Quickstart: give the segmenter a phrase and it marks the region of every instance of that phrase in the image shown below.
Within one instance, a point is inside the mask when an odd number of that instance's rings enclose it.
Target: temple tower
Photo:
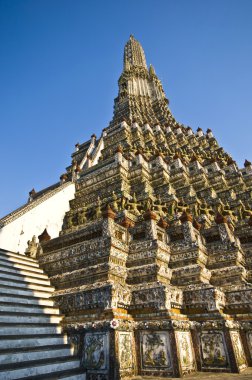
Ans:
[[[41,243],[39,261],[56,289],[52,297],[64,315],[63,326],[76,346],[89,380],[110,380],[125,379],[137,374],[148,376],[180,376],[196,370],[238,372],[251,364],[252,345],[251,282],[252,228],[252,164],[246,160],[244,168],[240,169],[232,158],[218,143],[210,129],[205,132],[200,128],[194,133],[190,127],[177,122],[172,115],[161,83],[152,66],[147,67],[144,51],[139,42],[131,35],[124,49],[123,71],[118,81],[119,91],[114,103],[114,114],[109,126],[103,130],[100,137],[92,135],[89,141],[77,145],[63,180],[76,182],[75,198],[70,201],[70,210],[66,212],[60,237]]]
[[[119,88],[119,92],[118,96],[115,100],[114,107],[114,116],[110,125],[115,125],[123,121],[125,121],[130,124],[137,122],[141,124],[147,122],[154,125],[161,122],[170,122],[173,118],[167,106],[169,102],[165,95],[162,85],[155,73],[153,66],[147,67],[145,56],[143,49],[139,42],[131,35],[129,40],[126,44],[124,50],[124,64],[123,71],[118,82]]]

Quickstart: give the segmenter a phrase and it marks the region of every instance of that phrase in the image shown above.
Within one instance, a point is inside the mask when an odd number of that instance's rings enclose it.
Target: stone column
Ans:
[[[157,240],[157,230],[156,225],[157,217],[155,213],[150,210],[147,210],[143,216],[145,221],[146,227],[146,235],[147,239],[152,239]]]
[[[184,239],[187,244],[194,243],[196,242],[196,236],[193,225],[193,216],[184,211],[180,218],[181,223],[182,221],[182,226],[184,235]]]
[[[114,236],[114,220],[116,215],[110,207],[109,205],[106,210],[103,213],[103,217],[102,236],[105,237],[110,237]]]
[[[131,321],[123,320],[110,321],[113,328],[113,321],[114,323],[114,370],[114,375],[113,379],[128,379],[136,375],[136,361],[135,340],[133,328],[135,324]]]
[[[216,216],[215,221],[218,226],[218,228],[221,240],[224,243],[234,243],[235,241],[235,239],[228,225],[227,218],[219,213]]]
[[[248,366],[252,366],[252,322],[251,320],[249,321],[240,322],[241,327],[242,329],[240,332],[243,345],[248,365]]]
[[[115,155],[115,160],[117,163],[121,163],[123,159],[123,155],[122,152],[123,154],[123,149],[121,145],[120,144],[117,148],[117,151]]]
[[[225,322],[226,332],[226,337],[227,345],[230,361],[231,371],[235,373],[239,373],[247,367],[247,362],[241,337],[240,332],[240,326],[238,322],[228,320]]]
[[[90,168],[92,165],[92,160],[90,155],[88,153],[86,160],[86,164],[87,168]]]
[[[176,376],[182,377],[187,374],[194,372],[198,369],[197,368],[195,360],[195,356],[192,339],[190,328],[191,323],[189,321],[177,320],[172,320],[172,336],[174,340],[174,351],[176,352],[176,358],[177,365],[176,367],[177,371]],[[176,346],[176,351],[175,350]]]

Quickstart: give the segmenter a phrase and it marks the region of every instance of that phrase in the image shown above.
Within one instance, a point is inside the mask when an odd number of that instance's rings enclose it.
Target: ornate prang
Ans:
[[[230,155],[219,146],[210,128],[204,133],[200,127],[195,134],[192,128],[177,122],[171,112],[161,83],[152,66],[148,68],[143,49],[132,35],[124,48],[124,67],[118,83],[119,91],[114,103],[113,119],[98,138],[92,134],[91,139],[78,145],[72,156],[72,163],[67,169],[67,177],[76,183],[75,197],[70,202],[70,209],[65,216],[60,237],[50,240],[45,230],[39,239],[42,243],[39,260],[55,287],[53,298],[63,314],[62,326],[78,343],[78,352],[88,380],[115,380],[132,378],[136,375],[156,377],[180,377],[197,369],[207,371],[238,372],[245,368],[247,360],[252,365],[252,195],[252,170],[250,161],[245,161],[244,168],[240,169]],[[37,193],[34,200],[27,207],[31,207],[39,198]],[[58,186],[63,189],[67,183]]]

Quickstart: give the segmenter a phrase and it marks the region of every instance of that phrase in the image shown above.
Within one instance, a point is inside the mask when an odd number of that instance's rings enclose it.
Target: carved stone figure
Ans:
[[[118,204],[118,200],[116,195],[114,191],[112,193],[113,204],[112,202],[112,207],[115,212],[118,212],[119,209]]]
[[[66,225],[69,230],[73,225],[73,218],[74,216],[72,211],[70,210],[68,213],[67,217],[66,218]]]
[[[101,207],[101,201],[99,196],[97,200],[97,205],[95,210],[95,214],[96,218],[97,219],[101,218],[102,214]]]
[[[78,213],[78,225],[81,225],[86,223],[87,222],[86,211],[87,213],[87,209],[84,205],[81,210]]]
[[[215,366],[223,367],[227,367],[228,363],[227,359],[226,352],[223,335],[220,333],[203,333],[201,336],[202,348],[201,346],[202,352],[202,358],[204,366],[209,367],[217,367]]]
[[[87,333],[85,336],[84,349],[83,366],[89,369],[105,369],[107,365],[106,350],[107,349],[106,344],[106,338],[105,334],[91,334]]]
[[[127,205],[128,211],[129,209],[132,213],[136,215],[140,215],[140,211],[138,209],[139,206],[141,206],[141,204],[137,202],[136,195],[135,193],[134,193],[131,201],[127,201]]]
[[[165,217],[166,213],[165,212],[167,209],[165,204],[162,204],[160,196],[158,196],[156,201],[153,206],[153,209],[159,214],[161,218]]]
[[[34,234],[31,241],[30,239],[27,243],[27,248],[25,252],[26,255],[32,258],[36,258],[37,254],[38,247],[38,243],[36,241],[36,237]]]
[[[159,368],[166,367],[170,368],[172,365],[169,355],[169,347],[168,338],[166,334],[162,333],[142,333],[142,350],[143,354],[142,359],[142,364],[143,368]]]

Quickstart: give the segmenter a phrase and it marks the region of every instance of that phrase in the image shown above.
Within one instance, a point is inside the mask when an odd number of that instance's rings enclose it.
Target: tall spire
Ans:
[[[129,67],[130,65],[135,66],[142,67],[146,69],[147,69],[147,66],[144,51],[140,43],[135,39],[133,35],[130,35],[130,39],[129,40],[126,44],[124,50],[124,67],[125,69]]]
[[[161,82],[158,78],[153,67],[151,65],[149,71],[147,66],[144,51],[140,43],[131,35],[124,48],[124,68],[118,82],[119,88],[118,95],[114,102],[114,114],[110,126],[115,126],[124,121],[130,124],[134,121],[136,121],[140,124],[147,123],[154,125],[163,123],[167,125],[174,120],[168,107],[168,101],[166,98]]]

